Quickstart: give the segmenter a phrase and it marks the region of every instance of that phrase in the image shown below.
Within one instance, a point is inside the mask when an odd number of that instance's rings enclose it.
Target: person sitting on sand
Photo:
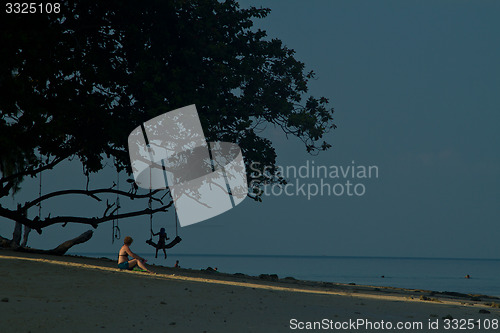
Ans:
[[[179,261],[180,260],[176,260],[176,262],[174,268],[180,268]]]
[[[149,270],[148,270],[144,263],[148,261],[147,260],[139,256],[131,251],[129,246],[132,244],[133,240],[129,235],[124,238],[124,244],[119,251],[118,260],[118,268],[130,270],[137,265],[142,269],[150,273],[153,273]],[[135,258],[129,261],[128,256]]]
[[[158,253],[158,249],[161,248],[162,249],[164,253],[165,259],[167,258],[165,247],[165,241],[171,239],[169,238],[168,238],[166,233],[165,228],[161,228],[159,232],[155,234],[154,232],[153,235],[154,236],[160,235],[159,236],[159,238],[158,243],[156,247],[156,253],[155,258],[157,258]]]

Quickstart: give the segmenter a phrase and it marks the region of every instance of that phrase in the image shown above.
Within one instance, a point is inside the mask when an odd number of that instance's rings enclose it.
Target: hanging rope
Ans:
[[[150,177],[149,196],[148,207],[150,212],[149,216],[150,222],[150,241],[151,239],[152,241],[154,232],[153,231],[153,221],[152,202],[152,172],[150,167],[149,171]]]
[[[114,243],[115,239],[118,240],[121,238],[121,231],[119,227],[119,219],[115,217],[115,216],[119,215],[120,204],[120,200],[119,193],[117,193],[115,201],[116,209],[112,223],[112,244]],[[120,190],[120,174],[117,168],[117,177],[115,186],[118,191]],[[116,168],[116,159],[114,156],[113,160],[113,164]],[[87,182],[87,187],[88,185],[88,180]]]
[[[115,217],[112,221],[113,224],[112,229],[112,243],[114,243],[114,239],[119,240],[121,237],[121,232],[119,226],[119,219]],[[115,215],[119,215],[120,202],[120,198],[118,193],[117,193],[115,202],[116,208],[116,210]],[[119,183],[120,176],[118,170],[117,172],[117,176],[116,187],[118,191],[120,188],[120,181]],[[114,160],[114,161],[116,165],[116,160]]]
[[[39,188],[39,200],[42,196],[42,171],[40,171]],[[41,200],[38,204],[38,214],[39,220],[41,220],[42,206],[42,202]]]
[[[115,239],[119,240],[121,237],[121,232],[119,226],[119,220],[120,219],[116,218],[116,225],[114,231],[114,235]],[[119,213],[119,210],[121,207],[119,194],[117,192],[116,201],[116,214],[118,217]],[[118,191],[120,189],[119,182],[119,174],[118,172],[117,179],[117,187]]]
[[[89,187],[90,177],[88,170],[86,173],[86,191],[89,191]]]
[[[178,218],[177,214],[175,210],[175,209],[174,207],[175,220],[175,224],[176,238],[178,235]]]
[[[150,212],[149,216],[150,224],[150,239],[154,238],[153,237],[153,218],[152,207],[151,190],[150,191],[150,195],[148,203],[148,207]]]

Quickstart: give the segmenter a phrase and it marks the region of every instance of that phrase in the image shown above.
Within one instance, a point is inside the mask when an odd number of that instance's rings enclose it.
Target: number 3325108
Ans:
[[[61,9],[61,3],[6,3],[5,10],[7,14],[24,14],[45,13],[49,14],[52,13],[60,13]]]

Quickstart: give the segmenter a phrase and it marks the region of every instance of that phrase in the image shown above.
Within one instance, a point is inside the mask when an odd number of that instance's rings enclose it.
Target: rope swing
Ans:
[[[151,241],[154,235],[153,228],[153,217],[152,200],[152,191],[150,186],[149,195],[148,207],[149,211],[150,231],[150,239]]]
[[[44,171],[40,171],[39,182],[39,200],[42,196],[42,172]],[[42,202],[40,199],[39,203],[37,204],[38,208],[38,216],[39,220],[41,220],[42,206]]]
[[[162,236],[161,234],[162,230],[164,233],[164,228],[161,228],[160,232],[156,234],[153,231],[153,207],[152,198],[151,167],[150,170],[150,176],[149,197],[148,206],[150,214],[149,213],[150,227],[150,239],[145,242],[153,247],[158,251],[159,249],[163,250],[171,248],[177,244],[182,240],[178,235],[178,219],[175,211],[175,229],[176,237],[170,243],[166,244],[165,241],[166,233]],[[158,243],[153,242],[153,236],[157,236],[155,235],[160,235],[160,239]],[[163,241],[162,237],[164,237]]]
[[[115,239],[118,240],[121,238],[121,232],[119,226],[119,219],[115,217],[112,221],[112,244],[114,243]],[[119,215],[120,201],[119,193],[118,192],[116,196],[115,203],[116,207],[115,216]],[[116,187],[119,192],[120,188],[120,184],[119,179],[120,181],[120,175],[118,170],[117,173]],[[116,166],[116,161],[114,158],[114,160]]]
[[[150,166],[149,173],[149,178],[150,182],[149,187],[149,194],[148,207],[149,211],[150,231],[150,237],[149,241],[152,241],[154,235],[153,228],[153,220],[152,201],[152,173],[151,168]]]

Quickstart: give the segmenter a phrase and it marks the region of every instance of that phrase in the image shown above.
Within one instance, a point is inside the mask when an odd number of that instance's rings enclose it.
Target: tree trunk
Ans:
[[[73,239],[67,241],[61,244],[57,247],[51,250],[32,249],[32,248],[21,247],[17,244],[16,244],[11,240],[9,240],[0,236],[0,246],[13,249],[16,251],[22,252],[42,254],[60,255],[64,255],[69,249],[75,245],[83,243],[87,241],[92,238],[93,234],[93,230],[88,230],[79,236]]]
[[[5,238],[1,236],[0,237],[0,247],[5,248],[16,248],[15,244],[13,244],[13,241],[9,239]]]
[[[13,234],[12,241],[15,245],[15,246],[19,246],[21,242],[22,230],[23,225],[20,222],[16,221],[14,228]],[[22,211],[22,216],[26,217],[27,216],[26,211]],[[18,210],[20,210],[21,209],[21,205],[19,203],[17,206]]]
[[[26,247],[27,245],[28,238],[30,233],[32,229],[26,226],[24,226],[24,230],[23,237],[21,244],[21,247]]]
[[[12,242],[17,245],[19,246],[20,242],[21,242],[22,228],[22,224],[18,222],[16,222],[15,225],[12,238]]]
[[[66,253],[72,246],[83,243],[89,240],[90,240],[93,235],[93,231],[92,230],[88,230],[79,236],[73,239],[67,241],[59,245],[59,246],[52,250],[49,250],[54,253],[52,254],[62,255]]]

